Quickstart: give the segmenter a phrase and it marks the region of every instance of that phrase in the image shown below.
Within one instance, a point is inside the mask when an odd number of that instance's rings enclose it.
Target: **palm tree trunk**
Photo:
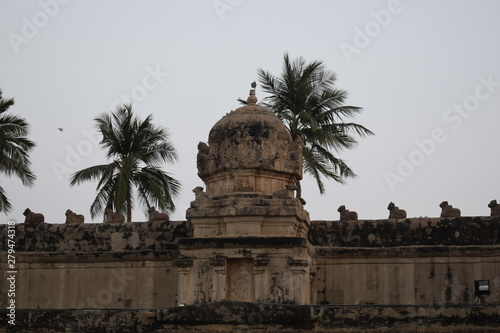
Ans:
[[[127,202],[127,222],[131,222],[132,216],[131,198],[130,188],[127,192],[126,200]]]

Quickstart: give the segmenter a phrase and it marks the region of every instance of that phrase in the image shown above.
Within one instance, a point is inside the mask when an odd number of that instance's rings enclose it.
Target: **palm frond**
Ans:
[[[283,63],[281,75],[276,77],[269,72],[262,69],[257,69],[258,79],[263,91],[269,95],[264,97],[262,105],[277,115],[283,122],[293,137],[302,136],[304,144],[304,172],[309,173],[316,179],[320,192],[324,193],[324,184],[321,177],[329,178],[342,183],[346,177],[355,177],[354,173],[343,160],[333,155],[332,151],[339,152],[345,149],[353,149],[358,143],[355,136],[363,137],[373,135],[372,131],[363,126],[347,120],[356,116],[362,111],[361,107],[344,105],[347,98],[347,92],[335,86],[336,74],[326,68],[322,61],[317,60],[308,63],[301,57],[292,60],[286,52],[283,57]]]
[[[123,206],[118,209],[114,206],[115,196],[115,190],[116,186],[114,178],[109,178],[99,187],[98,192],[96,197],[91,205],[90,209],[91,217],[94,218],[99,215],[103,213],[103,222],[105,218],[105,212],[108,208],[114,211],[122,211]]]
[[[109,164],[92,167],[79,171],[72,176],[70,186],[86,181],[99,180],[97,188],[98,193],[91,207],[91,215],[95,216],[101,213],[106,209],[113,209],[127,214],[127,221],[131,221],[131,213],[136,201],[134,193],[137,193],[139,204],[147,206],[151,203],[155,203],[161,208],[173,211],[175,207],[172,197],[178,194],[180,183],[169,175],[156,170],[164,163],[174,163],[179,159],[176,150],[169,138],[169,134],[166,128],[154,125],[152,114],[142,120],[133,114],[132,105],[124,105],[119,107],[110,114],[104,113],[95,118],[97,127],[103,136],[101,143],[102,148],[106,151],[106,157],[112,160]]]
[[[180,183],[169,174],[161,170],[162,169],[148,167],[141,170],[141,172],[136,175],[135,182],[137,184],[138,188],[139,199],[143,205],[148,208],[152,205],[167,212],[175,212],[174,198],[180,194]]]
[[[6,194],[3,188],[1,186],[0,188],[0,212],[4,212],[7,213],[11,211],[12,210],[12,206],[9,200],[8,199]]]
[[[28,139],[29,131],[29,125],[26,120],[18,116],[6,113],[11,106],[14,105],[14,99],[4,99],[0,88],[0,172],[4,173],[7,177],[15,176],[20,179],[24,186],[32,186],[36,178],[35,174],[30,170],[31,162],[29,156],[30,151],[35,147],[35,143]],[[12,207],[3,188],[0,194],[0,212],[8,212]]]
[[[116,167],[115,163],[110,164],[106,164],[93,166],[81,170],[76,172],[71,176],[70,181],[70,186],[78,185],[84,182],[96,180],[101,180],[98,186],[98,189],[101,185],[102,179],[112,178],[110,176]]]

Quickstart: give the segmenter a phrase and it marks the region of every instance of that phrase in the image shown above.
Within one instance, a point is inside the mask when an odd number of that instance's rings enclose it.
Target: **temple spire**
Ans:
[[[252,90],[251,88],[249,96],[247,99],[248,106],[249,105],[255,105],[257,102],[258,101],[255,94],[256,83],[255,81],[251,83]]]

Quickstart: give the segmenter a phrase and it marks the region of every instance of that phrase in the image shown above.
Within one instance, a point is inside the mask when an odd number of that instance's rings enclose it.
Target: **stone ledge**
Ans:
[[[363,332],[493,332],[500,324],[500,306],[450,305],[446,306],[376,305],[327,305],[321,306],[239,302],[224,301],[157,310],[157,319],[162,322],[188,328],[198,327],[202,329],[215,324],[224,325],[228,328],[238,328],[242,330],[254,329],[258,332],[263,328],[295,329],[310,332],[318,330],[327,330],[331,332],[357,331]]]
[[[178,249],[176,244],[170,244],[170,250],[153,250],[131,251],[105,252],[79,252],[75,251],[63,252],[18,252],[16,259],[16,263],[54,263],[59,262],[70,263],[75,262],[79,263],[90,262],[98,262],[131,261],[143,260],[152,261],[170,261],[174,259],[178,256]],[[0,262],[2,262],[4,258],[0,258]]]
[[[181,258],[173,260],[172,265],[178,267],[190,267],[192,266],[194,261],[193,260],[192,258]]]
[[[244,247],[259,248],[278,247],[282,248],[301,247],[308,247],[308,239],[301,237],[272,237],[258,236],[254,237],[250,236],[251,237],[215,237],[193,238],[184,238],[178,241],[179,250],[186,250],[204,248],[233,248]]]
[[[261,303],[252,303],[224,301],[163,309],[96,309],[32,310],[16,309],[16,331],[21,332],[52,333],[75,332],[124,333],[196,332],[298,332],[309,333],[323,331],[342,333],[347,332],[389,332],[462,333],[497,332],[500,321],[500,306],[451,305],[447,306],[375,305],[327,305],[319,306]],[[12,328],[7,322],[7,309],[0,309],[0,333]]]
[[[399,257],[403,258],[434,257],[475,257],[479,256],[484,257],[498,257],[500,254],[500,245],[472,246],[413,246],[387,247],[359,247],[355,248],[341,247],[315,246],[317,258],[323,257],[348,258],[362,257],[365,258],[388,258]]]
[[[371,332],[480,333],[498,332],[500,324],[500,306],[487,305],[477,306],[473,305],[423,306],[399,305],[326,305],[320,306],[237,302],[223,301],[214,303],[209,303],[164,309],[96,309],[32,310],[16,309],[16,323],[15,330],[19,332],[45,333],[88,332],[111,333],[158,333],[175,332],[179,333],[200,332],[267,332],[310,333],[324,331],[341,333],[348,332],[366,333]],[[7,322],[8,318],[6,309],[0,309],[0,332],[8,332],[12,327]]]
[[[8,318],[9,319],[7,310],[0,308],[0,332],[48,333],[65,333],[69,332],[90,333],[136,333],[139,331],[146,333],[153,333],[158,329],[164,327],[154,319],[148,318],[150,310],[126,309],[75,309],[53,310],[34,310],[16,309],[15,327],[7,323]]]

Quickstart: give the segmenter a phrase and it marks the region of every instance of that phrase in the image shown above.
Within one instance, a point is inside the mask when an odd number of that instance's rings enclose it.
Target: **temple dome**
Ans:
[[[284,188],[283,183],[292,182],[302,178],[301,166],[302,162],[301,149],[298,142],[294,142],[288,130],[279,118],[267,109],[256,104],[255,90],[252,89],[246,105],[228,113],[217,122],[209,132],[208,145],[200,143],[198,157],[198,174],[207,184],[207,190],[212,179],[231,178],[237,170],[246,170],[246,175],[266,174],[265,178],[271,180],[275,178],[280,180],[279,187]],[[214,191],[218,193],[225,193],[232,191],[261,191],[265,189],[256,183],[257,179],[239,180],[244,183],[238,184],[233,184],[226,190]],[[269,188],[266,192],[273,189]]]

